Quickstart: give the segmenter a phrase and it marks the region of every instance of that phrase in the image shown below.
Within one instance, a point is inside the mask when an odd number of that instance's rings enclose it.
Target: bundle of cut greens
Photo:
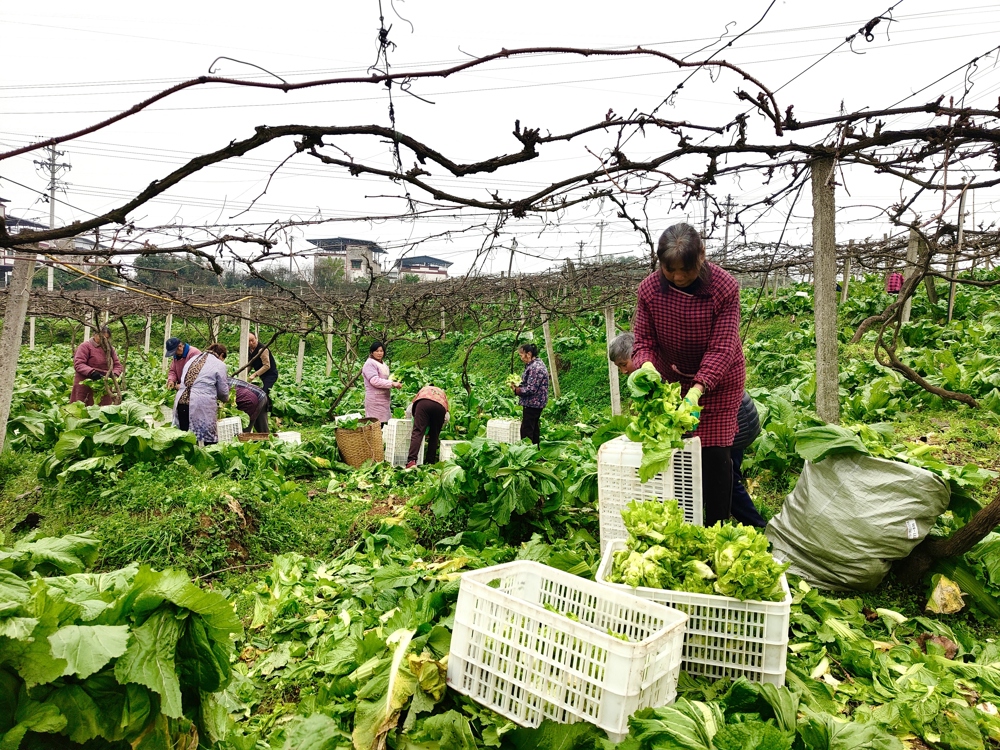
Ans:
[[[683,435],[695,429],[698,423],[697,407],[682,399],[680,383],[664,382],[652,364],[647,362],[629,376],[627,383],[633,402],[635,413],[625,433],[630,440],[643,443],[643,456],[639,471],[640,482],[645,482],[667,468],[674,449],[683,447]]]
[[[779,581],[788,564],[778,564],[769,552],[767,537],[755,528],[734,524],[720,524],[707,528],[686,523],[676,502],[632,501],[621,514],[629,536],[625,548],[615,552],[610,581],[629,585],[728,596],[742,600],[781,601],[786,597]]]

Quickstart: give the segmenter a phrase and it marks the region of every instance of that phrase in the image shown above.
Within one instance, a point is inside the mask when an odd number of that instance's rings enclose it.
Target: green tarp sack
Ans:
[[[798,482],[779,512],[768,524],[766,534],[772,543],[775,559],[790,562],[790,572],[817,586],[835,590],[873,590],[889,571],[892,561],[906,557],[926,535],[950,503],[950,489],[943,480],[926,470],[903,463],[850,452],[830,456],[817,463],[807,461]]]

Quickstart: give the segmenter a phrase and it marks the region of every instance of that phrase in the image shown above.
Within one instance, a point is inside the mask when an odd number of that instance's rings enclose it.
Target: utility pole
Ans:
[[[59,171],[72,169],[69,163],[57,163],[57,158],[64,156],[65,152],[57,151],[54,145],[47,146],[48,157],[46,161],[35,160],[34,164],[41,169],[47,170],[49,175],[48,189],[49,193],[49,229],[55,229],[56,192],[59,185]],[[54,285],[54,264],[48,263],[47,290],[52,292]]]
[[[603,232],[606,221],[601,220],[598,225],[600,231],[599,240],[599,246],[598,255],[599,261],[603,260],[602,252],[603,244]]]
[[[578,242],[579,248],[579,264],[582,265],[582,257],[583,249],[585,242],[582,240]]]
[[[708,218],[707,219],[708,210],[707,206],[708,202],[708,197],[706,192],[703,197],[703,226],[702,237],[703,239],[707,237]]]
[[[509,279],[512,274],[512,268],[514,260],[514,256],[516,251],[517,245],[517,241],[515,236],[512,241],[511,245],[510,254],[510,258],[507,275]]]

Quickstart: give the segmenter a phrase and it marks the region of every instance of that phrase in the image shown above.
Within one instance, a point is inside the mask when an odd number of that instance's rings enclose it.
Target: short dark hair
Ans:
[[[685,223],[678,223],[666,229],[659,238],[657,249],[657,257],[661,265],[671,269],[678,266],[686,271],[700,266],[704,262],[705,254],[704,243],[695,228]]]
[[[530,343],[524,343],[519,346],[519,350],[532,355],[532,357],[537,357],[539,352],[537,345]]]
[[[369,354],[373,354],[377,350],[380,348],[385,349],[384,343],[376,340],[371,345],[369,349]]]

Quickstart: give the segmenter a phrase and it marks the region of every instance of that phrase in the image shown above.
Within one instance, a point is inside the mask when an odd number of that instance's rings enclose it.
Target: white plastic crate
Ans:
[[[627,718],[640,708],[664,706],[675,699],[686,614],[535,562],[517,561],[462,574],[448,664],[448,686],[524,727],[536,727],[546,718],[562,724],[585,720],[608,732],[616,742],[628,731]],[[627,642],[612,634],[627,636]]]
[[[603,443],[598,452],[599,533],[601,552],[605,551],[609,543],[616,540],[626,540],[628,536],[620,514],[632,500],[676,500],[686,522],[703,526],[701,446],[699,437],[684,440],[684,448],[675,450],[667,469],[643,484],[639,479],[639,469],[642,459],[642,443],[633,442],[623,435]]]
[[[393,465],[402,467],[406,465],[413,425],[413,420],[405,418],[401,419],[389,419],[387,424],[382,427],[385,461]],[[422,442],[417,461],[419,465],[423,463],[424,445]]]
[[[230,441],[236,438],[243,430],[241,417],[229,417],[217,421],[217,439],[219,443]]]
[[[515,443],[520,442],[520,420],[506,419],[490,419],[487,423],[487,429],[486,438],[492,440],[503,443]]]
[[[643,587],[633,588],[626,585],[607,581],[612,569],[614,552],[624,548],[624,541],[614,541],[605,552],[595,580],[610,590],[631,593],[637,597],[673,607],[689,615],[684,638],[682,669],[693,675],[703,675],[714,679],[746,677],[750,681],[783,686],[785,679],[790,610],[792,599],[785,576],[781,577],[781,585],[787,597],[781,602],[745,601],[730,597]]]
[[[275,439],[281,442],[296,444],[301,444],[301,433],[294,431],[280,431],[275,434]]]
[[[439,458],[442,462],[448,460],[454,457],[454,446],[460,443],[469,441],[455,440],[441,440],[439,446]]]

